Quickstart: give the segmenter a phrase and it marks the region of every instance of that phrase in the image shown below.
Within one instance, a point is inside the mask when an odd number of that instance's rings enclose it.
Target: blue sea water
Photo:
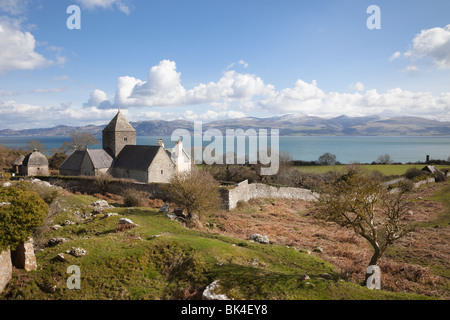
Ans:
[[[299,160],[310,161],[317,160],[319,156],[327,152],[334,154],[339,162],[344,163],[356,162],[365,163],[370,163],[376,160],[380,155],[389,154],[393,161],[403,163],[410,162],[425,161],[427,155],[430,155],[431,159],[438,159],[445,160],[450,157],[450,136],[418,137],[410,137],[406,136],[398,137],[372,136],[369,137],[365,136],[308,136],[294,137],[290,137],[279,137],[280,151],[285,151],[289,152],[294,160]],[[0,137],[0,144],[10,148],[25,148],[28,141],[31,139],[39,141],[46,146],[49,155],[53,149],[60,147],[63,142],[71,140],[67,137]],[[142,136],[137,138],[137,144],[142,145],[155,145],[160,137],[154,136]],[[175,142],[171,141],[170,137],[162,137],[167,149],[174,146]],[[204,141],[204,146],[208,145],[212,142]],[[90,148],[100,148],[102,144]]]

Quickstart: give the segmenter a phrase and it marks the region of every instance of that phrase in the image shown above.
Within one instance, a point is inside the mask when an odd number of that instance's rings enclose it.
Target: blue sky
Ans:
[[[207,121],[248,116],[268,117],[289,114],[302,114],[330,117],[346,114],[350,116],[378,115],[385,116],[417,116],[450,121],[450,2],[446,0],[421,1],[347,0],[336,1],[198,0],[37,0],[33,1],[0,0],[0,129],[36,128],[63,125],[105,124],[121,108],[131,121],[184,119]],[[81,11],[81,30],[69,30],[65,24],[69,16],[65,11],[69,5],[78,5]],[[371,15],[366,12],[369,5],[378,5],[381,13],[381,29],[368,30],[366,22]]]

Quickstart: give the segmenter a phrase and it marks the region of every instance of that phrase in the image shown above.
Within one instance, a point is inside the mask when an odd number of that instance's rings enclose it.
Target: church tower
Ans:
[[[136,145],[136,131],[125,118],[121,113],[120,108],[117,114],[105,128],[102,132],[102,143],[103,149],[107,152],[115,159],[122,149],[127,145]]]

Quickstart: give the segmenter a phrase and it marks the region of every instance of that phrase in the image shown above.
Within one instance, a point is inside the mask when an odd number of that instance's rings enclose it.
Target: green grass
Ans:
[[[206,286],[215,280],[220,280],[222,292],[235,299],[424,299],[428,297],[418,295],[369,290],[362,286],[339,279],[338,273],[333,266],[314,255],[304,253],[294,249],[275,245],[264,245],[188,229],[168,219],[165,215],[146,208],[116,208],[107,211],[121,214],[104,219],[101,215],[43,235],[47,239],[54,237],[64,237],[69,241],[56,247],[47,248],[37,253],[38,271],[16,274],[0,299],[62,299],[66,300],[115,299],[186,299],[202,292]],[[64,196],[61,201],[66,207],[60,211],[64,218],[73,219],[73,210],[88,210],[87,205],[97,199],[87,196]],[[65,272],[70,264],[81,267],[81,290],[68,290],[65,284],[69,275]],[[89,254],[78,259],[65,253],[66,262],[56,262],[52,259],[59,253],[63,253],[73,247],[83,247]],[[114,232],[121,217],[126,217],[141,226],[119,233]],[[302,274],[310,275],[310,280],[299,280]]]
[[[412,165],[414,164],[408,165],[403,164],[401,165],[362,165],[369,170],[376,170],[380,171],[383,175],[388,176],[392,176],[401,175],[405,174],[407,170],[411,168],[416,168],[421,169],[426,165]],[[346,165],[336,165],[334,166],[300,166],[296,167],[302,172],[313,173],[323,173],[334,170],[342,170]],[[437,168],[440,169],[448,169],[450,166],[442,165],[438,165]]]

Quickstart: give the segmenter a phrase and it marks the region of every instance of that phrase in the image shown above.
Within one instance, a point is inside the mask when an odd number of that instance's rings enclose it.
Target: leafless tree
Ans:
[[[410,209],[411,201],[407,187],[402,187],[390,192],[384,187],[380,178],[369,171],[357,165],[347,167],[343,174],[336,173],[330,184],[322,184],[319,198],[315,205],[315,212],[317,217],[334,222],[343,227],[349,228],[369,242],[375,251],[368,265],[375,265],[390,245],[411,231],[412,227],[404,219]]]
[[[80,131],[75,131],[68,136],[71,138],[71,141],[64,142],[58,150],[58,152],[70,153],[76,150],[85,150],[90,146],[94,145],[99,144],[99,140],[93,135],[92,134]]]

